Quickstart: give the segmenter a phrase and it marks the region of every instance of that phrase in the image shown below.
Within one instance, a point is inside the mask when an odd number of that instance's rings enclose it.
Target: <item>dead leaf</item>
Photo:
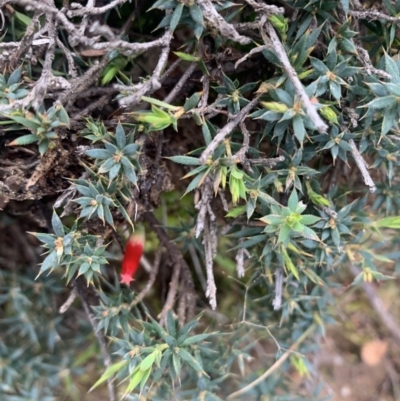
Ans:
[[[35,170],[31,176],[26,184],[26,190],[30,189],[29,188],[37,183],[39,179],[46,175],[51,168],[57,156],[59,156],[57,152],[51,149],[49,149],[43,156],[40,160],[40,163],[36,166]]]
[[[84,57],[100,57],[107,53],[106,52],[105,50],[90,49],[86,49],[79,52],[80,55]]]
[[[375,366],[380,364],[383,358],[387,351],[388,346],[387,342],[379,340],[373,340],[364,344],[361,349],[361,358],[364,363],[369,366]]]

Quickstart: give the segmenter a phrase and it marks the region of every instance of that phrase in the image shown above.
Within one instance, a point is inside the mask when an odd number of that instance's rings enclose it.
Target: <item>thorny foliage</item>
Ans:
[[[327,307],[334,301],[329,288],[337,286],[337,269],[350,266],[358,272],[353,284],[386,279],[397,273],[398,252],[386,253],[398,244],[386,232],[400,227],[398,170],[400,146],[399,1],[385,0],[373,11],[365,1],[282,0],[271,6],[259,1],[157,0],[150,8],[147,1],[112,1],[0,0],[2,31],[0,46],[0,95],[1,129],[0,199],[5,210],[1,217],[1,227],[12,226],[15,204],[33,198],[47,214],[47,233],[31,224],[46,253],[35,282],[32,270],[12,269],[1,259],[1,291],[0,392],[2,400],[30,400],[81,399],[76,383],[88,360],[99,361],[103,373],[93,388],[107,381],[110,400],[138,400],[141,394],[152,400],[214,400],[239,398],[293,400],[325,399],[326,392],[307,358],[318,350],[309,337],[321,338],[332,319]],[[142,290],[121,289],[112,262],[137,221],[144,223],[150,234],[149,251],[155,251],[154,263],[144,263],[151,277]],[[153,212],[160,204],[160,195],[172,189],[171,180],[184,205],[185,199],[195,200],[184,220],[161,225]],[[265,338],[277,347],[276,360],[259,355],[257,365],[249,365]],[[291,396],[288,373],[291,365],[305,377],[304,385]],[[224,299],[236,305],[240,296],[243,310],[218,310]],[[71,295],[56,313],[65,282],[70,284]],[[232,261],[236,261],[238,280],[223,278]],[[88,319],[81,319],[79,306],[72,304],[78,296]],[[177,208],[163,195],[163,210]],[[164,288],[161,296],[153,290],[157,284]]]

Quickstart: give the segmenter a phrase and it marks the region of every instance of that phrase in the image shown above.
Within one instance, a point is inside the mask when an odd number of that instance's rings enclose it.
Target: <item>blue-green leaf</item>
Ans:
[[[395,102],[396,104],[397,100],[395,96],[385,96],[373,100],[364,106],[364,107],[368,107],[374,109],[379,109],[386,108],[392,106]]]
[[[296,190],[293,190],[288,200],[288,206],[291,212],[294,213],[296,212],[297,206],[299,201],[298,196]]]
[[[106,159],[112,156],[107,149],[90,149],[85,152],[86,155],[93,158],[100,159]]]
[[[321,219],[320,217],[312,215],[302,215],[300,221],[300,223],[306,225],[310,225],[315,223]]]
[[[289,237],[291,230],[291,228],[287,225],[286,224],[281,227],[278,238],[278,243],[285,242]]]
[[[62,222],[56,212],[54,210],[52,217],[52,226],[55,233],[58,237],[62,237],[65,235],[64,228]]]
[[[125,146],[126,144],[126,139],[125,132],[121,124],[119,123],[118,123],[115,134],[117,142],[118,148],[122,150]]]
[[[169,27],[171,32],[174,32],[180,20],[182,13],[182,12],[184,5],[183,3],[178,3],[172,15]]]
[[[292,122],[294,133],[296,137],[299,141],[302,144],[304,140],[306,132],[304,125],[304,123],[302,118],[300,115],[296,115],[293,119]]]
[[[177,163],[185,165],[200,165],[202,164],[200,160],[197,158],[192,157],[188,156],[184,156],[178,155],[179,156],[173,156],[168,158],[176,163]]]
[[[8,79],[7,84],[8,87],[19,82],[21,78],[21,67],[15,69]]]

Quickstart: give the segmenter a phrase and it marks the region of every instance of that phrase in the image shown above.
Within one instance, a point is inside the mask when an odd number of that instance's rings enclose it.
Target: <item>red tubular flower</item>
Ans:
[[[120,283],[129,285],[138,269],[140,260],[142,256],[144,247],[145,239],[144,235],[140,233],[134,233],[130,238],[127,243],[123,260],[122,265],[121,279]]]

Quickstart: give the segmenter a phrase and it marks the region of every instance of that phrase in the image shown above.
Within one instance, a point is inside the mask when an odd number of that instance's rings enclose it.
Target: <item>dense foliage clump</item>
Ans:
[[[0,0],[3,31],[0,43],[0,196],[2,240],[0,247],[0,398],[6,401],[83,399],[88,389],[100,392],[106,382],[108,399],[151,400],[328,400],[323,383],[318,380],[311,362],[328,324],[333,323],[332,306],[340,288],[394,278],[399,272],[398,240],[392,231],[399,229],[400,76],[399,1],[384,0],[374,8],[366,1],[281,0],[272,5],[260,1],[159,0],[152,4],[144,0],[56,1]],[[290,375],[295,369],[304,380],[296,389]],[[130,284],[143,250],[140,269]],[[353,278],[343,280],[342,271],[349,271]],[[395,325],[387,328],[397,336]],[[141,233],[129,239],[133,231]]]

